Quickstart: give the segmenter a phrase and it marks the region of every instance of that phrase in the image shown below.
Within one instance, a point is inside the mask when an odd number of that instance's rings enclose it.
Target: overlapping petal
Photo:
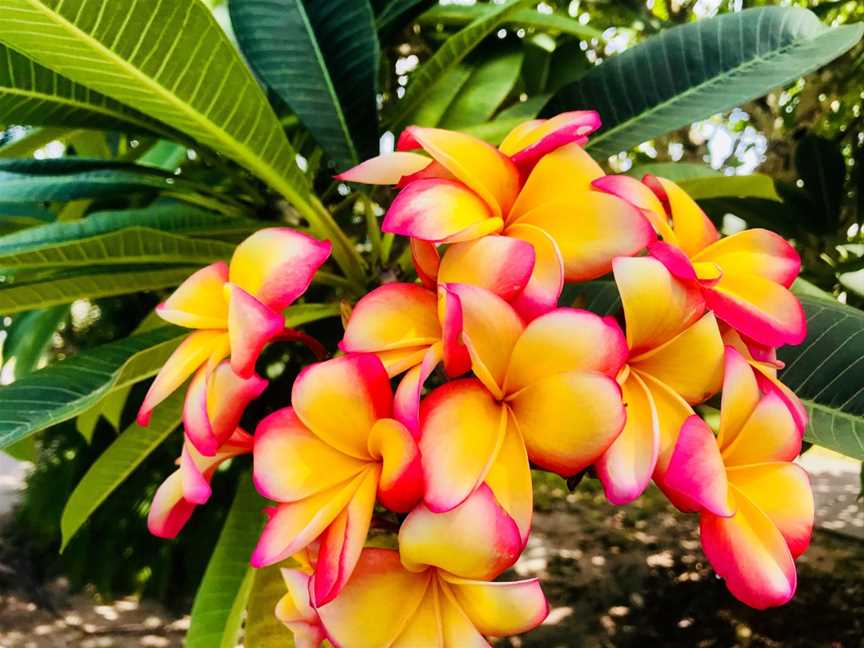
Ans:
[[[310,576],[299,569],[282,569],[281,573],[288,592],[278,601],[275,611],[276,618],[286,626],[293,634],[294,642],[297,648],[318,648],[325,638],[324,632],[317,613],[311,604],[309,596],[309,584]]]
[[[723,269],[724,274],[760,276],[788,288],[800,272],[800,257],[793,247],[782,237],[767,230],[758,228],[742,231],[717,241],[697,254],[693,258],[694,263],[703,262],[713,263]]]
[[[451,245],[442,257],[437,279],[441,283],[462,283],[487,289],[509,302],[524,289],[535,267],[535,250],[533,245],[529,242],[508,236],[493,235],[467,242]]]
[[[373,426],[368,438],[368,449],[371,457],[381,462],[381,473],[378,480],[377,496],[379,501],[386,507],[397,512],[407,512],[422,498],[424,484],[419,449],[411,431],[396,419],[379,419]]]
[[[333,177],[339,181],[378,185],[398,185],[402,179],[425,169],[433,161],[429,158],[415,153],[398,151],[371,158]]]
[[[528,121],[513,129],[505,138],[499,147],[502,152],[509,156],[520,169],[530,169],[544,156],[561,147],[573,143],[582,146],[586,143],[589,135],[601,126],[600,115],[595,111],[572,111],[559,114],[549,119]]]
[[[552,310],[557,306],[564,284],[564,266],[560,251],[553,238],[543,230],[531,225],[514,224],[505,230],[506,237],[527,242],[533,247],[535,260],[532,271],[527,282],[520,293],[510,300],[514,308],[525,321],[530,321],[539,316]]]
[[[223,287],[228,279],[228,265],[223,262],[217,262],[194,273],[181,284],[168,299],[156,308],[157,314],[166,321],[183,327],[201,329],[223,329],[227,327],[228,315],[228,305],[223,294]]]
[[[247,378],[254,372],[254,365],[264,347],[284,329],[284,317],[270,308],[238,285],[228,283],[225,291],[228,298],[229,307],[228,330],[231,352],[231,365],[234,371],[242,377]]]

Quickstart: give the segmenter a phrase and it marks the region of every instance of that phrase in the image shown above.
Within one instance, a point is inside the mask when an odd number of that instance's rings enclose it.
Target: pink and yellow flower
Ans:
[[[765,229],[749,229],[721,239],[715,227],[694,200],[672,181],[648,175],[641,182],[625,176],[606,176],[592,181],[595,187],[627,200],[640,209],[652,223],[663,240],[650,245],[650,253],[663,262],[678,277],[696,282],[701,288],[708,307],[721,319],[747,337],[763,345],[774,347],[802,342],[806,332],[806,323],[801,305],[789,289],[800,269],[800,257],[782,237]]]
[[[736,350],[727,346],[719,431],[717,438],[698,415],[688,418],[681,430],[665,479],[666,485],[679,493],[678,503],[691,510],[699,510],[702,542],[705,553],[717,573],[724,578],[731,593],[747,605],[760,609],[784,604],[794,596],[797,580],[794,559],[806,550],[811,537],[814,515],[814,504],[807,473],[792,461],[800,451],[802,438],[792,414],[784,402],[774,392],[762,393],[754,371]]]
[[[319,606],[334,598],[350,577],[366,539],[376,501],[395,512],[408,512],[421,497],[423,482],[417,443],[409,430],[393,418],[393,397],[388,376],[379,359],[372,354],[350,354],[305,368],[295,381],[292,392],[292,407],[279,410],[262,421],[256,430],[253,475],[258,492],[280,504],[268,511],[270,517],[252,557],[253,566],[259,567],[276,563],[319,541],[318,560],[313,586],[313,599]]]
[[[492,582],[462,578],[432,566],[410,571],[403,566],[398,553],[387,549],[367,548],[362,553],[352,576],[339,596],[325,605],[314,607],[309,600],[309,576],[301,571],[287,569],[285,576],[288,592],[277,608],[278,617],[294,631],[301,630],[304,643],[297,644],[303,648],[317,647],[323,636],[336,647],[377,648],[381,646],[396,648],[443,648],[454,646],[464,648],[489,646],[486,636],[508,636],[525,632],[539,625],[548,614],[548,605],[536,579],[508,582]]]
[[[719,390],[722,378],[723,344],[713,313],[705,313],[704,301],[698,288],[673,276],[660,261],[649,257],[614,259],[613,272],[623,306],[629,355],[627,364],[618,377],[627,409],[627,421],[621,434],[597,462],[596,469],[609,501],[615,504],[626,504],[642,494],[652,476],[661,483],[681,425],[693,412],[691,405],[702,402]]]
[[[398,152],[369,160],[337,177],[343,180],[373,184],[398,184],[403,187],[385,215],[382,230],[410,237],[419,274],[428,281],[477,284],[514,301],[512,293],[525,293],[514,300],[518,310],[529,319],[555,307],[563,280],[576,281],[595,278],[609,271],[613,257],[636,253],[655,239],[650,224],[626,202],[591,188],[592,181],[603,176],[602,170],[581,147],[586,136],[600,124],[595,112],[566,113],[546,121],[527,122],[514,129],[497,149],[467,134],[431,128],[408,127],[399,138]],[[443,259],[437,260],[436,244],[449,244]],[[432,159],[406,151],[422,148]],[[476,242],[486,236],[493,240]]]
[[[485,483],[516,523],[525,542],[530,524],[532,501],[529,459],[539,467],[570,477],[593,463],[618,436],[626,420],[620,390],[614,378],[626,362],[627,352],[623,334],[614,321],[574,309],[558,309],[539,317],[526,326],[510,305],[482,288],[460,284],[446,285],[446,291],[484,306],[465,310],[462,337],[470,355],[474,377],[453,381],[434,390],[420,403],[421,452],[426,488],[424,502],[432,512],[452,511]]]
[[[210,482],[215,471],[225,461],[240,455],[251,453],[253,448],[253,438],[239,428],[209,456],[202,455],[186,438],[179,462],[179,469],[170,475],[157,490],[151,505],[148,517],[148,528],[153,535],[164,538],[174,538],[183,528],[193,513],[196,506],[205,504],[209,500],[211,493]]]
[[[305,292],[317,270],[330,255],[331,245],[288,228],[271,228],[256,232],[236,248],[230,263],[217,262],[193,274],[157,309],[158,315],[169,323],[196,330],[182,342],[157,375],[138,413],[138,423],[147,425],[153,408],[178,388],[200,368],[197,383],[209,384],[212,379],[209,374],[223,359],[230,356],[230,366],[240,379],[248,379],[254,372],[254,366],[263,347],[285,330],[283,310]],[[190,432],[193,440],[208,438],[211,432],[201,428]],[[205,442],[199,449],[203,452],[212,451],[212,445]],[[204,423],[198,416],[195,425]]]

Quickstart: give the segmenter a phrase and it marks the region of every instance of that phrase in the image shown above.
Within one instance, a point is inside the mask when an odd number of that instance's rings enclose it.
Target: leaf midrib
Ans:
[[[610,137],[617,132],[628,127],[633,123],[641,121],[647,117],[672,105],[691,95],[698,93],[705,89],[722,81],[727,81],[750,67],[768,60],[785,55],[789,50],[804,43],[813,41],[832,31],[843,30],[848,27],[852,27],[856,25],[842,25],[832,30],[825,28],[813,37],[797,39],[778,49],[771,52],[767,55],[758,55],[736,67],[731,68],[721,75],[712,78],[671,97],[651,107],[646,111],[638,113],[626,121],[620,122],[610,129],[592,137],[585,149],[588,149]],[[804,66],[799,75],[803,77],[821,64],[817,63],[810,66]]]
[[[238,157],[245,160],[276,188],[288,197],[299,201],[300,197],[295,189],[272,167],[256,155],[245,145],[232,136],[228,136],[227,131],[217,127],[211,120],[184,102],[180,101],[177,96],[165,89],[162,85],[122,58],[99,41],[82,30],[57,12],[52,10],[39,0],[26,0],[32,7],[65,30],[76,33],[79,37],[97,50],[104,53],[119,66],[141,81],[144,86],[153,90],[211,134],[223,134],[221,140],[238,153]],[[188,0],[196,3],[201,0]]]

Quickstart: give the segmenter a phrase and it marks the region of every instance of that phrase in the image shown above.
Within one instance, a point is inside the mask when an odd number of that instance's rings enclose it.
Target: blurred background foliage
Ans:
[[[239,39],[256,73],[268,83],[272,104],[314,190],[351,238],[360,242],[371,269],[359,286],[328,270],[307,296],[307,303],[333,301],[333,294],[350,299],[384,280],[409,275],[410,259],[404,244],[378,235],[376,220],[392,193],[385,187],[365,194],[332,180],[332,173],[381,150],[391,150],[400,129],[409,123],[464,130],[496,144],[513,125],[536,116],[551,97],[604,62],[670,27],[762,5],[809,7],[828,26],[864,21],[864,4],[854,1],[745,2],[741,0],[551,0],[529,3],[469,35],[464,30],[501,10],[495,3],[372,0],[380,48],[376,95],[341,97],[351,105],[352,142],[321,148],[333,135],[315,127],[315,107],[291,92],[293,80],[254,63],[255,41]],[[640,175],[648,171],[680,180],[727,233],[747,225],[768,227],[794,240],[804,262],[802,278],[854,308],[864,306],[864,45],[859,43],[829,66],[755,100],[675,130],[604,160],[608,171]],[[60,521],[68,495],[107,447],[130,426],[146,385],[138,384],[103,400],[84,413],[17,443],[8,452],[35,465],[7,534],[21,551],[17,557],[43,578],[63,574],[77,587],[89,585],[106,598],[138,591],[183,607],[195,592],[210,555],[223,522],[241,465],[228,465],[214,481],[214,505],[200,509],[178,541],[166,542],[150,537],[146,529],[147,506],[157,485],[173,470],[180,442],[175,434],[139,464],[91,516],[60,555]],[[173,220],[176,214],[211,209],[232,220],[203,230],[190,220],[172,230],[195,241],[237,242],[255,228],[243,219],[298,224],[302,218],[255,177],[186,138],[129,130],[39,127],[8,121],[0,137],[0,175],[23,167],[1,166],[16,161],[38,176],[38,163],[66,157],[106,160],[112,173],[129,173],[116,191],[81,190],[88,168],[71,166],[68,178],[53,168],[51,199],[7,201],[0,189],[0,234],[25,236],[30,227],[47,223],[99,222],[92,214],[154,210]],[[86,268],[62,275],[64,295],[36,310],[22,293],[18,306],[2,319],[2,382],[9,383],[43,366],[153,326],[147,317],[161,295],[189,270],[191,252],[219,257],[219,251],[181,250],[173,261],[155,266],[145,253],[125,259],[122,268],[109,259],[85,277],[91,284],[122,270],[126,282],[150,281],[132,296],[108,287],[88,291],[81,288]],[[270,348],[258,368],[274,381],[260,403],[246,414],[247,428],[285,400],[295,373],[312,358],[305,350],[286,344]],[[426,63],[452,44],[456,33],[475,40],[465,58],[417,81]],[[217,19],[235,43],[243,11],[218,0],[208,0]],[[329,319],[311,316],[306,331],[328,342],[339,338],[338,309],[328,310]],[[370,52],[331,52],[322,46],[323,56],[346,65]],[[36,263],[26,280],[41,285],[59,278]],[[411,104],[412,82],[424,88],[423,98]],[[383,134],[378,142],[373,120],[380,109]],[[141,176],[141,164],[160,180]],[[285,82],[289,96],[276,89]],[[296,65],[316,65],[298,58]]]

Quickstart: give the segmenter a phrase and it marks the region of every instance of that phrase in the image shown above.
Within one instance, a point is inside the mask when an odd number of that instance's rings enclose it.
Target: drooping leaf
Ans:
[[[326,2],[305,2],[301,0],[232,0],[229,6],[234,27],[240,46],[253,68],[264,81],[293,110],[341,170],[377,153],[377,111],[375,94],[378,64],[378,42],[373,13],[367,0],[330,0]]]
[[[14,320],[3,343],[3,361],[7,362],[14,357],[14,378],[19,378],[33,371],[44,353],[50,344],[53,335],[61,323],[65,320],[69,311],[68,306],[62,305],[50,308],[35,310],[21,315]]]
[[[556,94],[543,111],[548,114],[589,107],[599,111],[604,125],[600,132],[592,136],[589,147],[594,156],[609,156],[696,121],[744,103],[816,69],[845,52],[861,38],[864,24],[828,28],[812,13],[801,8],[772,6],[750,9],[673,27],[620,54],[611,58]]]
[[[185,644],[187,648],[235,648],[243,616],[252,587],[255,571],[248,563],[263,524],[262,508],[264,502],[256,492],[250,474],[246,473],[240,477],[237,492],[195,598],[191,614],[190,625]]]
[[[164,289],[178,285],[198,268],[187,266],[186,267],[154,270],[115,271],[65,276],[12,284],[10,287],[0,289],[0,314],[6,315],[51,306],[71,303],[76,300],[85,298],[92,299],[116,296],[143,291]]]
[[[97,0],[5,0],[0,6],[0,41],[64,76],[154,118],[242,164],[292,201],[300,209],[308,208],[308,185],[295,160],[295,154],[263,92],[208,8],[199,0],[164,0],[132,3]]]
[[[153,376],[165,362],[187,331],[174,327],[161,327],[152,331],[110,343],[76,355],[66,360],[50,365],[0,389],[0,448],[10,445],[32,433],[76,416],[111,391]]]
[[[0,237],[0,254],[7,254],[35,249],[48,245],[68,242],[118,231],[128,227],[149,228],[189,236],[245,236],[266,224],[260,221],[227,217],[183,204],[163,204],[144,208],[115,211],[96,212],[81,220],[69,222],[56,222]]]
[[[296,567],[297,563],[289,559],[282,563],[261,569],[256,570],[251,593],[248,600],[245,633],[245,646],[259,648],[293,648],[295,644],[292,633],[275,617],[274,611],[279,599],[288,592],[279,569]]]
[[[40,160],[20,160],[16,159],[0,160],[0,202],[10,203],[19,202],[59,201],[112,196],[123,196],[135,192],[170,191],[182,197],[183,192],[193,193],[197,192],[210,193],[210,188],[175,176],[171,173],[140,165],[96,159],[71,158]]]
[[[474,66],[470,76],[452,100],[438,125],[443,128],[456,129],[483,123],[489,119],[511,92],[519,76],[524,54],[522,47],[495,48]]]
[[[338,317],[341,312],[340,304],[322,304],[311,303],[307,304],[297,304],[291,306],[285,310],[285,326],[291,328],[315,321],[332,317]]]
[[[137,467],[181,424],[184,393],[178,391],[163,402],[154,410],[149,427],[132,424],[109,446],[89,468],[66,502],[61,519],[61,551],[66,547],[71,539],[92,514]]]
[[[504,24],[516,28],[529,28],[556,33],[571,35],[584,40],[589,40],[602,37],[602,33],[593,27],[584,25],[574,18],[553,13],[543,13],[534,9],[522,9],[513,13]],[[493,6],[486,4],[463,5],[453,4],[435,6],[422,14],[417,21],[422,23],[461,26],[487,15],[493,10]]]
[[[0,268],[15,270],[52,267],[83,267],[99,265],[142,264],[198,264],[205,265],[221,259],[229,259],[235,248],[232,244],[220,241],[190,238],[146,227],[130,227],[125,229],[96,236],[57,243],[49,243],[20,251],[2,245],[2,237],[0,237]]]
[[[400,126],[408,116],[414,112],[430,91],[436,80],[461,61],[516,10],[524,4],[524,0],[510,0],[503,4],[494,6],[451,37],[426,61],[412,74],[404,96],[390,106],[383,119],[384,123],[391,129]]]
[[[777,356],[786,364],[779,376],[803,401],[811,418],[806,433],[806,440],[858,459],[864,459],[864,355],[861,351],[864,340],[864,312],[835,301],[813,296],[798,294],[807,315],[807,339],[799,346],[788,346],[780,349]]]
[[[112,129],[136,132],[154,132],[171,133],[168,129],[138,112],[46,68],[8,47],[0,45],[0,124],[6,126],[14,124],[76,128]]]

